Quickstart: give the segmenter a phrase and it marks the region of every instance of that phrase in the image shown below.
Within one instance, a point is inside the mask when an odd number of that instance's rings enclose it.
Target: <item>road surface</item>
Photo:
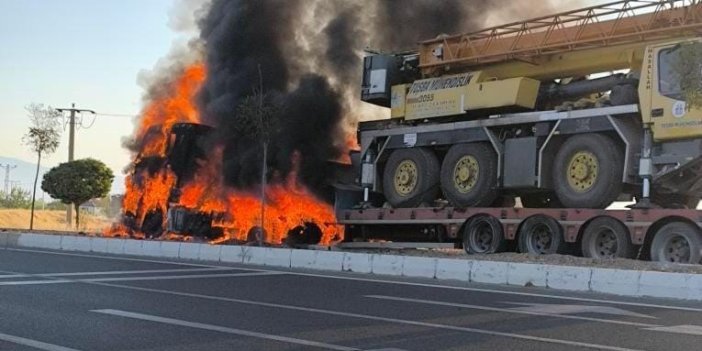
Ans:
[[[628,299],[596,294],[573,294],[538,288],[520,288],[491,285],[438,282],[434,280],[404,279],[356,274],[322,273],[313,271],[268,269],[251,266],[216,264],[208,265],[184,261],[161,261],[129,257],[17,249],[0,249],[0,350],[42,350],[59,351],[92,350],[395,350],[699,350],[702,346],[702,304],[658,299]]]

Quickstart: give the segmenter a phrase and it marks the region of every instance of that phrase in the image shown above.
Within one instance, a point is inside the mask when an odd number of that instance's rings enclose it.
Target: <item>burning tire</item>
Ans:
[[[439,178],[439,162],[433,151],[423,148],[410,148],[408,149],[399,149],[392,152],[384,168],[383,181],[384,194],[388,203],[394,207],[417,207],[424,203],[431,203],[437,198]]]
[[[536,215],[527,219],[522,223],[518,232],[519,252],[540,255],[547,254],[561,254],[566,252],[566,245],[561,225],[553,218],[542,215]]]
[[[155,238],[160,236],[163,232],[163,212],[159,209],[148,212],[145,216],[141,226],[141,230],[147,238]]]
[[[454,207],[479,207],[492,205],[498,194],[495,188],[497,184],[497,156],[494,150],[487,143],[456,144],[450,148],[443,161],[441,169],[441,187],[444,195]]]
[[[251,227],[247,233],[247,241],[246,239],[247,244],[254,245],[265,244],[267,240],[267,232],[259,226]]]
[[[697,227],[685,222],[672,222],[663,226],[655,232],[651,245],[651,261],[691,264],[695,264],[700,263],[702,246],[702,234]]]
[[[310,245],[319,244],[322,238],[323,233],[321,229],[315,223],[307,222],[302,225],[296,227],[287,232],[286,243],[289,247],[294,247],[298,245]]]
[[[627,227],[619,221],[611,217],[600,217],[591,221],[584,230],[581,242],[582,253],[586,257],[599,259],[624,258],[631,258],[634,252],[630,237],[630,233]]]
[[[464,229],[463,242],[463,246],[465,251],[470,254],[484,254],[501,252],[505,250],[507,242],[504,237],[503,228],[498,219],[489,215],[478,215],[467,222]]]
[[[623,157],[614,141],[605,135],[592,133],[573,136],[567,139],[555,157],[553,179],[556,195],[564,207],[585,208],[606,208],[619,196],[622,187]]]

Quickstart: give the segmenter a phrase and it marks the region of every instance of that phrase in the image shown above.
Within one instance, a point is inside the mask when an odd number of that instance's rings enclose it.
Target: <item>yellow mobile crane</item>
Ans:
[[[395,208],[427,206],[443,201],[457,208],[506,206],[510,198],[520,197],[524,207],[605,208],[615,200],[636,198],[639,207],[695,208],[702,196],[702,109],[687,103],[675,68],[685,47],[698,42],[702,27],[702,6],[699,0],[673,0],[647,1],[624,0],[458,35],[445,35],[420,43],[417,52],[369,55],[364,60],[362,100],[391,109],[391,119],[359,124],[362,166],[360,181],[368,203],[374,195]],[[686,62],[698,70],[702,69],[702,62]]]
[[[567,243],[577,243],[585,257],[639,257],[668,262],[700,263],[702,259],[702,211],[696,209],[702,194],[702,88],[702,58],[702,13],[701,0],[625,0],[552,15],[459,35],[445,35],[420,43],[416,51],[391,54],[374,53],[365,57],[361,100],[389,108],[390,119],[359,123],[358,137],[361,150],[352,157],[358,173],[353,186],[338,184],[336,200],[337,221],[345,226],[345,240],[374,237],[390,238],[394,241],[433,240],[460,241],[468,253],[492,253],[515,247],[522,252],[541,254],[569,252]],[[613,200],[637,200],[631,209],[606,209]],[[514,206],[518,197],[523,207]]]

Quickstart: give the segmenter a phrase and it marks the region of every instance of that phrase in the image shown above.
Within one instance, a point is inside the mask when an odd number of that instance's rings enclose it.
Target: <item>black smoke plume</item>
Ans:
[[[359,0],[213,0],[199,22],[200,38],[203,43],[208,74],[199,96],[198,105],[205,122],[214,126],[220,131],[216,136],[224,146],[224,178],[230,186],[247,189],[260,181],[261,146],[259,142],[246,133],[238,132],[237,105],[260,84],[280,109],[278,124],[281,128],[271,138],[269,164],[270,174],[285,177],[293,168],[293,154],[299,154],[298,179],[313,190],[318,189],[331,172],[326,162],[339,157],[344,143],[344,126],[349,124],[349,118],[358,118],[358,99],[363,49],[367,47],[388,52],[415,48],[417,41],[433,38],[442,33],[453,34],[482,27],[487,11],[509,5],[508,0]]]

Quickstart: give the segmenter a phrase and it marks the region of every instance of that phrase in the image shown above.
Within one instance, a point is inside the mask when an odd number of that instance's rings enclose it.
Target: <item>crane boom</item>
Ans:
[[[443,68],[467,67],[518,61],[537,64],[546,57],[570,52],[624,47],[632,48],[667,39],[698,35],[702,32],[702,5],[699,0],[625,0],[504,25],[464,34],[440,37],[420,43],[419,52],[420,67],[425,75]]]

